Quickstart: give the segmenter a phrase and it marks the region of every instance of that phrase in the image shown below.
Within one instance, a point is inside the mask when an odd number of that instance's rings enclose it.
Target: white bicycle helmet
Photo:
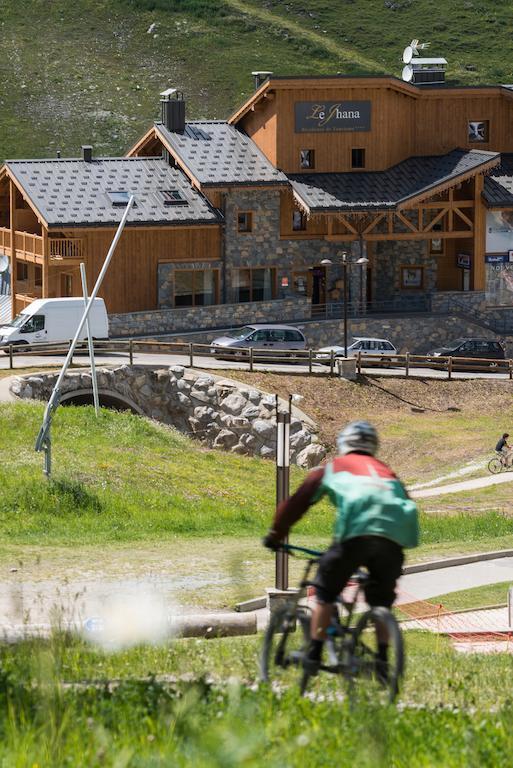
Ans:
[[[379,441],[376,429],[366,420],[350,422],[339,434],[337,438],[337,450],[340,455],[344,455],[353,452],[362,453],[374,456],[378,449]]]

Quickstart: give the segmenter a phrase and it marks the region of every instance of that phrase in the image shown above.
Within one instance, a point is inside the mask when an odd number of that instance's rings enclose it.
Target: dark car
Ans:
[[[428,353],[428,357],[432,358],[435,363],[437,357],[468,358],[476,361],[483,360],[499,361],[505,359],[505,351],[503,346],[500,342],[487,339],[471,338],[460,338],[442,347],[436,348]],[[458,363],[458,367],[471,366],[472,362],[467,362]],[[498,364],[492,362],[489,367],[496,368]]]

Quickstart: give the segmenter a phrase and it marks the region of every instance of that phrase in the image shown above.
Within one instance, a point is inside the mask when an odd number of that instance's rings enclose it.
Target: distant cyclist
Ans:
[[[511,462],[511,458],[512,448],[507,441],[509,437],[509,433],[504,433],[495,446],[495,451],[500,454],[503,462],[507,467]]]
[[[404,487],[389,467],[375,457],[378,447],[378,437],[375,429],[368,421],[357,421],[347,424],[337,438],[337,457],[327,465],[312,470],[297,491],[277,508],[272,527],[264,539],[264,545],[273,550],[284,540],[292,526],[303,516],[310,506],[326,494],[336,509],[336,519],[333,543],[321,558],[315,580],[316,602],[311,621],[311,644],[303,664],[310,674],[316,674],[321,662],[325,631],[329,624],[335,601],[354,572],[363,565],[369,570],[370,580],[365,589],[366,599],[371,607],[380,606],[391,607],[395,599],[395,587],[402,570],[404,548],[416,547],[418,543],[418,516],[416,504],[409,497]],[[388,637],[378,637],[378,676],[386,680],[387,671]]]

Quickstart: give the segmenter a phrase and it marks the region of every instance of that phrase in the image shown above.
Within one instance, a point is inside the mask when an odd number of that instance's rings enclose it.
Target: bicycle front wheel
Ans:
[[[360,679],[367,679],[377,697],[385,696],[391,703],[398,694],[404,671],[404,647],[402,635],[397,621],[389,609],[382,607],[374,607],[362,615],[355,627],[351,652],[351,677],[354,684]],[[386,658],[379,648],[386,644],[387,648]]]
[[[488,466],[488,470],[493,474],[497,474],[501,472],[503,468],[503,464],[502,462],[499,458],[495,457],[489,461]]]
[[[306,687],[307,681],[304,677],[302,661],[310,643],[310,615],[308,609],[295,605],[285,605],[271,615],[269,624],[265,633],[260,659],[260,679],[264,682],[271,682],[278,680],[285,685],[297,683],[299,678],[301,693]]]

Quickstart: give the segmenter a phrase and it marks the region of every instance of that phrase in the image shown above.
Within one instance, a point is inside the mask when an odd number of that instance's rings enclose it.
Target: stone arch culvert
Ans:
[[[101,405],[121,410],[128,410],[174,427],[182,433],[202,441],[210,447],[223,449],[238,454],[274,458],[276,451],[275,397],[235,381],[176,366],[156,370],[142,366],[125,365],[112,369],[101,368],[97,372]],[[324,458],[325,450],[318,442],[316,424],[305,414],[293,406],[291,422],[291,461],[305,467],[315,466]],[[35,375],[17,377],[9,388],[16,397],[47,401],[59,374],[52,372],[42,372]],[[63,386],[61,403],[78,405],[92,402],[91,373],[82,371],[67,373]],[[288,408],[288,403],[281,402],[282,409]]]

